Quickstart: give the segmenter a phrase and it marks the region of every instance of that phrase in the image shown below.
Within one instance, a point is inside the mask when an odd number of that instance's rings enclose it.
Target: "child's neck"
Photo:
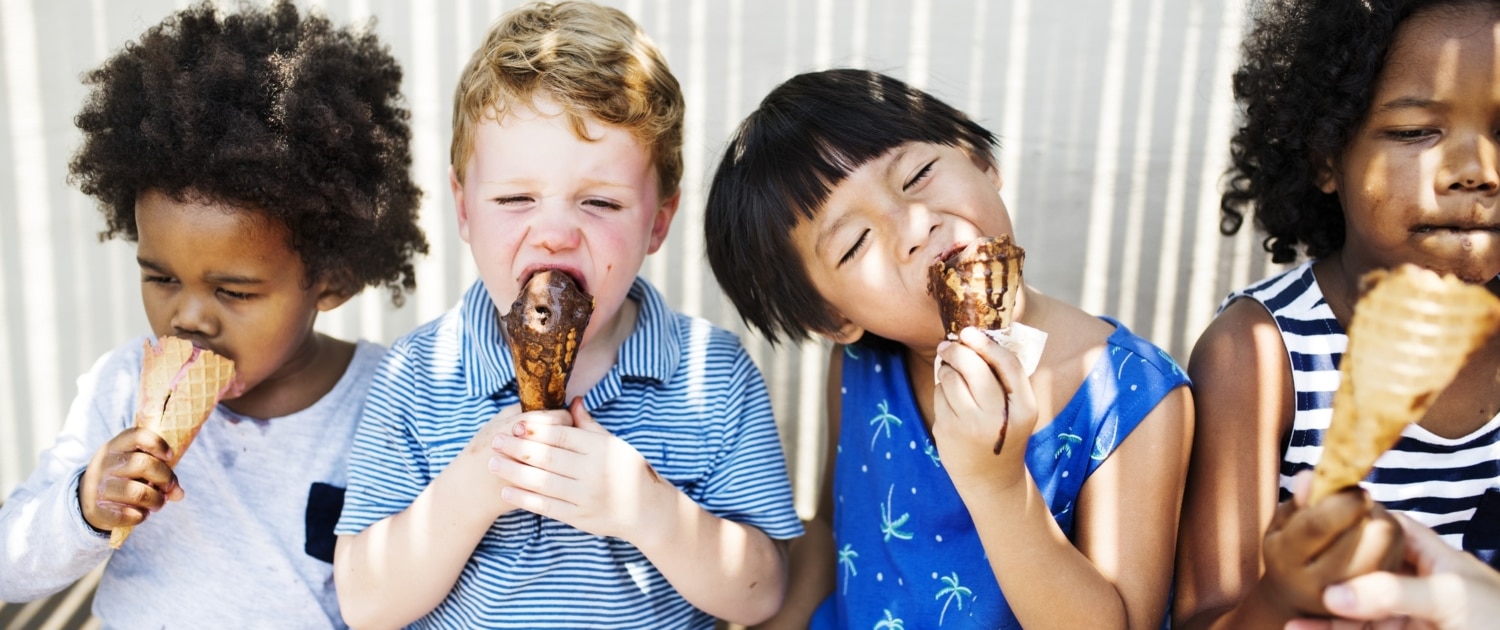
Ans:
[[[274,374],[237,398],[223,403],[224,407],[239,415],[261,420],[266,420],[288,416],[308,408],[320,400],[334,388],[347,370],[356,349],[355,344],[314,332],[296,355]]]
[[[574,369],[568,380],[566,397],[570,402],[572,398],[583,396],[602,380],[616,362],[620,348],[636,327],[640,307],[634,299],[626,298],[613,317],[592,337],[586,340],[580,345],[574,365]]]

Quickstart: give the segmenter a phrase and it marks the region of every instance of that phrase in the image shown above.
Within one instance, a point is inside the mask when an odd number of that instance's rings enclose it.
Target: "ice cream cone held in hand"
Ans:
[[[1015,245],[1008,234],[999,238],[981,237],[929,267],[928,292],[937,300],[946,335],[953,340],[964,327],[972,326],[985,330],[1008,329],[1014,323],[1016,295],[1022,289],[1021,276],[1026,250]]]
[[[1500,300],[1484,288],[1411,265],[1404,265],[1391,271],[1377,270],[1361,278],[1366,291],[1357,302],[1348,332],[1349,343],[1340,367],[1342,379],[1333,401],[1332,417],[1312,484],[1310,503],[1362,481],[1383,453],[1395,445],[1407,424],[1421,419],[1468,359],[1500,325]]]
[[[595,298],[582,290],[571,276],[558,270],[546,270],[533,274],[503,319],[515,366],[519,394],[523,411],[564,409],[566,405],[566,388],[582,337],[591,317]]]
[[[175,467],[212,411],[232,384],[235,375],[234,362],[208,350],[195,347],[191,342],[177,337],[164,337],[156,346],[146,343],[140,381],[139,403],[135,417],[135,426],[159,434],[170,447],[173,456],[168,465]],[[113,528],[109,546],[119,549],[134,527]]]

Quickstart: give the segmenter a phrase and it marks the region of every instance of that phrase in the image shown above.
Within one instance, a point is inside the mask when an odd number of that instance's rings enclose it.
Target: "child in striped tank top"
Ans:
[[[1233,86],[1247,116],[1233,141],[1230,186],[1223,196],[1224,231],[1232,235],[1250,212],[1275,263],[1290,263],[1305,254],[1302,264],[1230,295],[1194,350],[1190,363],[1199,411],[1179,552],[1175,622],[1187,628],[1282,627],[1290,618],[1325,615],[1324,588],[1372,571],[1402,532],[1384,510],[1400,513],[1494,566],[1500,542],[1500,337],[1482,346],[1421,420],[1408,427],[1396,447],[1380,459],[1361,487],[1308,508],[1292,498],[1292,478],[1320,459],[1360,278],[1371,270],[1411,263],[1500,290],[1500,140],[1500,84],[1494,75],[1500,54],[1500,9],[1492,3],[1442,1],[1345,3],[1297,1],[1268,4],[1256,15]]]

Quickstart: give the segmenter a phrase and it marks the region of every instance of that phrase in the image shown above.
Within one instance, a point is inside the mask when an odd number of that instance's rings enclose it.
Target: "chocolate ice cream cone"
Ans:
[[[937,300],[946,335],[954,338],[964,327],[973,326],[986,330],[1008,329],[1014,320],[1016,296],[1020,289],[1025,250],[1014,244],[1009,234],[997,238],[981,237],[942,261],[934,262],[929,269],[928,292]]]
[[[567,383],[571,373],[581,339],[590,319],[594,305],[593,297],[581,290],[571,275],[555,270],[547,270],[534,274],[503,319],[515,366],[516,377],[523,411],[565,408]]]

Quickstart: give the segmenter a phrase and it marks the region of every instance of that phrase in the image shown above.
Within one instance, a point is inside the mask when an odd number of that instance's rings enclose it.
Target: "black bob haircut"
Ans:
[[[705,229],[707,254],[715,276],[745,322],[774,343],[784,338],[796,341],[839,329],[836,314],[814,287],[789,237],[793,227],[819,214],[833,187],[862,165],[906,143],[919,142],[959,147],[987,165],[995,166],[992,152],[999,144],[994,135],[951,106],[890,76],[867,70],[839,69],[800,74],[775,87],[743,122],[729,144],[713,178],[706,203]]]
[[[1254,4],[1253,25],[1242,45],[1242,64],[1233,76],[1233,93],[1241,107],[1242,125],[1231,139],[1231,162],[1226,189],[1221,198],[1221,233],[1235,235],[1249,213],[1257,227],[1268,235],[1262,245],[1277,264],[1296,261],[1300,246],[1310,258],[1322,258],[1339,250],[1345,242],[1344,214],[1337,195],[1323,192],[1317,183],[1329,165],[1336,166],[1370,109],[1376,81],[1385,64],[1400,25],[1414,14],[1441,6],[1477,6],[1500,10],[1495,0],[1265,0]]]
[[[323,277],[352,294],[368,286],[385,285],[396,305],[416,286],[412,257],[427,251],[427,242],[416,220],[421,192],[410,178],[409,115],[400,96],[401,68],[372,32],[334,28],[325,16],[300,14],[290,2],[282,0],[265,9],[243,4],[238,12],[221,16],[208,1],[178,12],[133,41],[84,77],[93,89],[75,120],[84,140],[70,163],[70,181],[97,200],[108,224],[100,237],[137,240],[135,204],[140,194],[155,189],[175,199],[215,203],[263,215],[288,228],[292,247],[306,266],[310,280]]]

